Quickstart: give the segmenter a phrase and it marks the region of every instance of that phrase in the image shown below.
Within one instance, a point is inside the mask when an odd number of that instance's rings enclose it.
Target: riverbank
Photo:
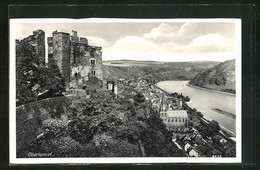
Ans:
[[[195,86],[191,85],[187,83],[186,85],[189,87],[196,88],[197,89],[204,90],[212,92],[226,95],[233,96],[234,96],[235,98],[236,94],[225,92],[217,90],[215,90],[203,87]]]
[[[156,85],[158,82],[152,85],[154,86],[167,94],[170,95],[170,93],[165,90],[161,88]]]

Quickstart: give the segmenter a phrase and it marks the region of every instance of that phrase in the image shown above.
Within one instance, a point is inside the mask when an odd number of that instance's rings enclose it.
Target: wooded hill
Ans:
[[[236,88],[235,69],[235,59],[233,59],[221,63],[207,70],[206,71],[195,76],[189,83],[191,85],[207,88],[217,90],[233,93],[235,93]]]
[[[151,77],[155,82],[165,80],[189,80],[198,74],[205,71],[210,68],[218,64],[218,62],[205,61],[201,62],[167,62],[147,61],[143,61],[123,60],[115,61],[103,61],[103,77],[105,78],[112,77],[118,79],[123,78],[128,79],[148,77]]]
[[[81,94],[70,99],[63,100],[64,103],[53,106],[50,102],[50,107],[55,107],[54,111],[37,115],[38,112],[29,113],[23,110],[26,106],[21,108],[17,117],[19,127],[17,135],[17,139],[24,139],[26,135],[30,134],[30,140],[20,144],[17,153],[18,157],[28,157],[28,153],[51,153],[51,157],[142,157],[146,156],[153,157],[181,157],[186,155],[180,150],[179,150],[172,141],[171,134],[166,128],[158,113],[151,108],[151,103],[147,102],[141,93],[132,93],[132,90],[126,90],[116,99],[114,93],[101,89],[99,90],[89,91],[87,95]],[[29,114],[33,114],[35,122],[27,118]],[[47,107],[42,104],[42,110]]]

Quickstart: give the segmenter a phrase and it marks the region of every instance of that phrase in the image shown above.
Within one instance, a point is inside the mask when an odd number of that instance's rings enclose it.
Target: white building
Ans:
[[[160,113],[160,117],[163,121],[166,124],[167,128],[180,127],[188,127],[188,116],[186,110],[168,110],[166,111],[161,111]]]
[[[199,157],[198,151],[197,153],[194,149],[191,149],[189,153],[189,156],[192,157]]]

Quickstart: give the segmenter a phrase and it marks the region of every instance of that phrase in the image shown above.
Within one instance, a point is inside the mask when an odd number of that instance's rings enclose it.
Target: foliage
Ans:
[[[202,72],[198,74],[191,79],[189,83],[191,85],[207,88],[215,90],[218,90],[230,93],[235,93],[236,88],[235,85],[235,59],[233,59],[221,63],[211,68],[210,68],[204,72]]]
[[[101,80],[94,76],[90,76],[90,72],[88,75],[88,80],[83,84],[86,84],[86,87],[83,87],[88,90],[101,89],[103,87],[103,83],[102,80]]]
[[[235,145],[231,145],[233,146],[228,147],[225,152],[225,156],[230,157],[235,157],[236,155],[236,149]]]
[[[79,143],[80,142],[75,141],[75,140],[68,136],[62,136],[58,138],[53,138],[52,140],[52,144],[54,147],[53,151],[52,152],[53,156],[58,157],[71,157],[80,156],[82,147]]]
[[[151,109],[151,103],[145,101],[143,95],[141,93],[131,94],[129,97],[134,99],[135,103],[129,104],[128,99],[119,99],[115,98],[114,94],[108,91],[100,89],[97,90],[89,91],[89,97],[83,96],[82,95],[75,98],[68,107],[68,111],[67,116],[61,115],[61,117],[57,117],[44,121],[38,133],[44,133],[43,137],[38,139],[31,143],[30,147],[30,151],[52,151],[54,156],[60,155],[63,157],[73,156],[96,157],[108,157],[118,156],[122,157],[139,156],[175,156],[181,154],[181,153],[171,141],[171,135],[159,117],[158,113]],[[65,142],[64,146],[58,146],[63,142]]]
[[[20,41],[20,44],[16,48],[16,96],[19,101],[18,105],[26,103],[37,100],[37,94],[43,91],[53,89],[61,92],[64,88],[64,82],[58,69],[52,70],[47,68],[44,63],[40,63],[40,56],[36,52],[35,47],[31,45],[26,41]],[[45,54],[40,54],[43,55]]]
[[[46,133],[47,131],[49,135],[51,135],[55,136],[60,133],[66,128],[68,124],[68,120],[66,116],[62,116],[61,119],[46,119],[45,122],[44,120],[42,124],[42,128]]]
[[[133,98],[136,104],[143,103],[145,100],[145,98],[143,94],[139,92],[133,97],[135,98]]]
[[[209,134],[212,134],[217,132],[220,128],[219,124],[217,124],[219,123],[214,120],[212,120],[209,122],[208,129]]]
[[[196,112],[196,113],[198,116],[203,118],[203,114],[200,112]]]

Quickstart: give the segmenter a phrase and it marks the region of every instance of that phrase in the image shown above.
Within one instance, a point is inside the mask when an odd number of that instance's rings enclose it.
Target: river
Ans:
[[[230,113],[236,114],[236,110],[235,103],[236,99],[235,95],[232,95],[221,93],[196,88],[187,86],[188,81],[161,81],[163,82],[158,82],[156,85],[160,88],[170,93],[175,93],[173,92],[181,93],[185,96],[189,96],[191,100],[191,102],[187,104],[192,108],[196,108],[198,112],[199,110],[206,117],[210,119],[216,120],[220,125],[227,129],[231,131],[235,134],[236,124],[236,120],[232,118],[226,116],[222,114],[216,112],[211,109],[216,108],[217,108]]]

